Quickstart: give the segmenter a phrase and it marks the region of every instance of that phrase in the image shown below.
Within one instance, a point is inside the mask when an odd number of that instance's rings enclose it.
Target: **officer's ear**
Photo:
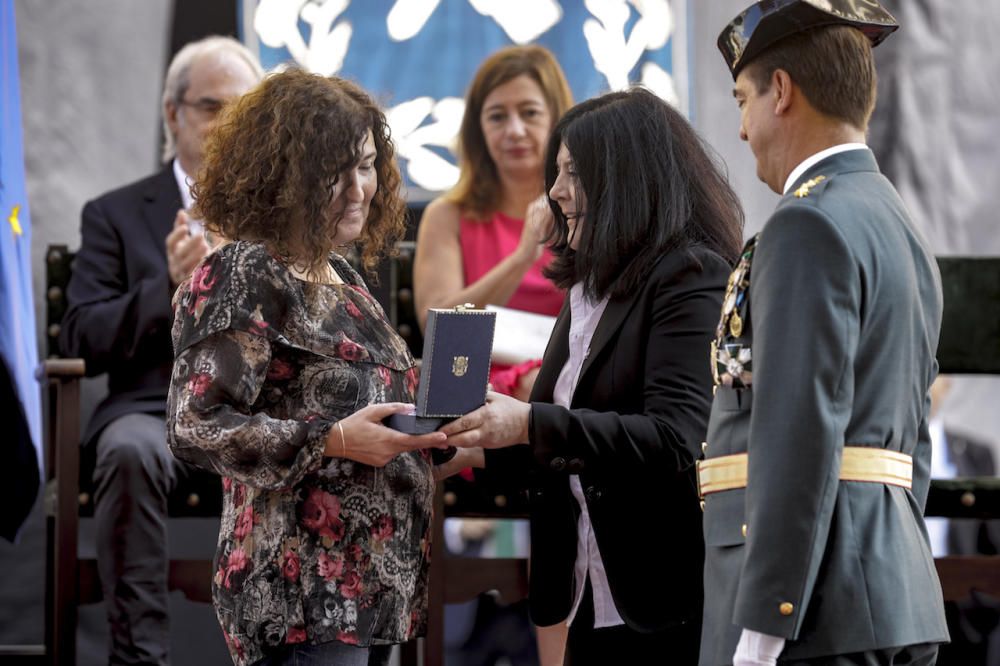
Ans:
[[[776,116],[784,115],[790,108],[794,92],[794,84],[787,71],[777,68],[772,73],[770,84],[770,93],[773,106],[773,111]]]

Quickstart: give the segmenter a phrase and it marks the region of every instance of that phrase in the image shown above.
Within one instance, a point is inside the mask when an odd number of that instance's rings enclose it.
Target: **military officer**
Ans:
[[[877,90],[872,48],[899,26],[875,0],[766,0],[752,5],[727,26],[717,41],[735,80],[734,96],[741,112],[740,134],[754,153],[759,178],[783,198],[757,238],[750,240],[730,280],[712,353],[716,389],[699,477],[707,549],[701,666],[775,664],[934,664],[938,644],[948,640],[941,594],[922,517],[929,483],[928,389],[937,371],[935,357],[942,312],[942,291],[934,257],[864,141]]]

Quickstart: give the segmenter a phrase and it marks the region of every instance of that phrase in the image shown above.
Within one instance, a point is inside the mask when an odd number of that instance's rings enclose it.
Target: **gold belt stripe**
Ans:
[[[846,446],[843,452],[841,468],[839,477],[840,481],[856,481],[888,484],[910,489],[912,485],[912,457],[903,453],[870,447]],[[712,458],[697,463],[700,495],[703,497],[713,493],[747,487],[748,454],[742,453]]]

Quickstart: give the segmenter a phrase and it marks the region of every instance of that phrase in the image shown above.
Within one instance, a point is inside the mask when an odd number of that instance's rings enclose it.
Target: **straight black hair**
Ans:
[[[550,191],[557,175],[556,157],[561,143],[565,143],[575,165],[577,186],[586,199],[585,213],[576,231],[580,236],[577,251],[569,248],[569,228],[560,207],[550,198],[555,220],[549,239],[555,258],[544,273],[564,290],[582,281],[585,293],[593,299],[622,297],[638,288],[660,257],[671,251],[702,245],[734,264],[742,248],[743,213],[739,201],[712,152],[678,111],[646,89],[634,88],[627,91],[609,93],[574,106],[558,121],[549,139],[545,165],[546,192]]]

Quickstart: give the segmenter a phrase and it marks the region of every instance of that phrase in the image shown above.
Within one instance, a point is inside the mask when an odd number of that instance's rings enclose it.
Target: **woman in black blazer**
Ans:
[[[569,293],[554,329],[529,404],[491,392],[486,406],[445,426],[450,444],[462,447],[456,459],[439,471],[443,474],[472,463],[521,478],[530,491],[531,513],[530,609],[536,625],[569,624],[567,664],[696,664],[702,605],[703,540],[694,466],[705,433],[711,399],[710,349],[729,272],[740,251],[742,215],[738,200],[691,126],[665,102],[642,88],[591,99],[572,108],[553,129],[546,160],[546,184],[554,219],[550,240],[555,256],[547,275]]]

